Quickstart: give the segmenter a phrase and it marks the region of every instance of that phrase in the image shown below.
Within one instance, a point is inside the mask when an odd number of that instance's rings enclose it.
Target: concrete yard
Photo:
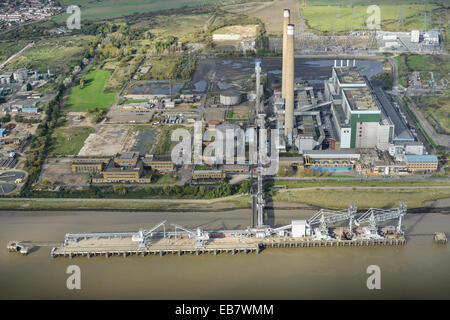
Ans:
[[[129,152],[136,142],[136,133],[133,127],[129,125],[101,125],[96,128],[96,132],[89,135],[80,151],[78,155],[83,156],[96,156],[103,155],[107,156],[114,155],[120,152]]]
[[[154,112],[153,110],[128,110],[120,106],[114,106],[108,111],[107,115],[108,123],[149,123],[153,116]]]
[[[45,161],[39,180],[40,184],[44,181],[48,181],[54,184],[73,185],[83,185],[88,183],[88,174],[77,174],[71,172],[71,166],[72,160],[69,158],[50,158]]]

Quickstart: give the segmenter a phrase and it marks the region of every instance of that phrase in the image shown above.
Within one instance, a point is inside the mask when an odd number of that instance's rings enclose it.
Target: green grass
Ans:
[[[406,60],[407,65],[410,70],[419,71],[431,71],[436,69],[436,68],[430,61],[429,56],[421,55],[409,55]]]
[[[113,104],[115,97],[115,93],[103,93],[105,84],[111,72],[103,70],[94,70],[85,76],[86,80],[85,88],[81,89],[79,85],[73,88],[66,102],[66,109],[73,111],[82,111],[96,109],[96,108],[103,109],[109,108]]]
[[[94,20],[97,19],[104,19],[139,13],[177,8],[185,6],[190,6],[201,5],[207,3],[215,3],[227,0],[108,0],[90,1],[84,0],[80,1],[72,0],[63,0],[64,5],[77,4],[82,6],[82,19]],[[53,18],[58,22],[63,22],[67,17],[67,13]]]
[[[404,69],[407,69],[405,61],[405,56],[401,55],[400,56],[396,56],[395,58],[397,62],[398,78],[398,82],[401,86],[405,87],[405,83],[407,82],[407,70]]]
[[[62,37],[37,40],[35,46],[29,48],[7,65],[7,69],[14,69],[22,67],[29,68],[40,68],[42,72],[48,69],[54,74],[59,75],[68,73],[77,65],[79,65],[85,51],[88,50],[90,42],[96,38],[92,36],[79,36],[75,37],[71,36]]]
[[[142,103],[148,103],[148,100],[127,100],[126,102],[125,100],[123,104],[127,104]]]
[[[95,131],[92,127],[61,127],[56,129],[53,136],[54,138],[53,148],[50,153],[50,156],[63,155],[77,155],[84,143],[84,142],[89,135]]]
[[[6,42],[0,43],[0,63],[4,62],[5,60],[25,47],[27,43],[26,41],[21,41],[15,42],[17,41],[13,42]]]
[[[337,7],[336,2],[327,1],[320,3],[325,5],[315,6],[308,3],[308,6],[303,8],[303,14],[308,24],[312,29],[319,30],[323,32],[340,32],[360,29],[364,29],[366,20],[371,15],[366,12],[369,5],[378,3],[366,3],[360,5],[353,3],[354,7],[346,6]],[[391,1],[386,1],[382,3],[378,2],[381,13],[381,29],[386,30],[409,30],[412,28],[421,28],[421,19],[414,19],[419,16],[423,9],[423,5],[415,4],[410,4],[402,5],[397,3],[393,5]],[[404,26],[397,26],[398,16],[400,12],[405,19]],[[435,8],[438,6],[430,4],[428,8]]]
[[[434,96],[428,95],[423,95],[415,98],[417,106],[423,110],[425,116],[431,115],[437,120],[438,120],[440,125],[446,134],[450,134],[450,92],[448,92],[443,95]],[[434,123],[433,119],[427,119],[432,124]]]
[[[78,199],[71,200],[55,199],[56,200],[48,199],[35,199],[31,200],[4,200],[0,201],[0,210],[4,210],[8,209],[12,210],[16,209],[29,210],[63,210],[86,209],[122,209],[151,210],[174,208],[182,205],[177,203],[170,203],[158,200],[150,202],[148,201],[139,201],[137,198],[130,201],[126,199],[121,200],[111,199],[104,200],[96,199],[89,199],[86,201],[81,201]]]
[[[406,109],[408,113],[414,120],[418,125],[423,134],[425,135],[427,139],[431,144],[434,148],[436,148],[438,147],[436,143],[434,141],[427,133],[424,129],[422,125],[416,116],[409,107],[408,103],[404,100],[404,104]]]
[[[345,180],[347,181],[339,180],[274,180],[274,186],[285,186],[289,189],[296,188],[326,187],[336,187],[340,186],[351,187],[390,187],[397,186],[395,187],[410,186],[449,186],[450,182],[443,180],[410,180],[406,181],[402,180]]]
[[[179,179],[176,178],[169,175],[162,175],[156,180],[151,182],[153,183],[156,184],[172,184],[176,183]]]
[[[398,206],[400,202],[406,202],[409,208],[422,206],[427,202],[450,197],[450,189],[441,189],[437,188],[429,189],[399,189],[393,190],[385,190],[381,189],[371,190],[339,190],[303,190],[282,192],[277,194],[273,197],[273,201],[299,202],[324,207],[340,209],[348,208],[349,205],[354,204],[360,209],[366,209],[372,207],[377,207],[381,208]]]
[[[171,150],[180,142],[178,141],[171,141],[171,138],[172,132],[179,128],[183,128],[189,130],[193,128],[189,128],[178,125],[173,125],[171,126],[164,126],[158,134],[157,140],[157,144],[153,149],[152,153],[155,155],[165,155],[170,154]]]

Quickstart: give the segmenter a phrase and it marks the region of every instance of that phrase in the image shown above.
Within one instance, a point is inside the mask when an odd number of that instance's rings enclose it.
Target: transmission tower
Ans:
[[[428,18],[428,14],[427,10],[428,6],[428,0],[424,0],[424,6],[422,14],[423,16],[423,32],[426,32],[428,29],[428,22],[429,24]]]
[[[402,27],[404,24],[404,18],[402,9],[400,8],[398,15],[398,27]]]

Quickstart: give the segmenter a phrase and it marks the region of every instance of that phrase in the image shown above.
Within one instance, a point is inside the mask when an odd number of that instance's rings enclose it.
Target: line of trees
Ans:
[[[210,199],[224,197],[239,194],[246,194],[250,193],[253,180],[246,180],[238,184],[232,185],[228,183],[223,183],[213,186],[191,186],[187,185],[183,186],[173,186],[155,187],[145,186],[133,187],[123,184],[112,186],[91,185],[83,190],[79,190],[70,188],[64,189],[57,192],[47,191],[35,191],[32,196],[43,198],[124,198],[125,196],[129,199],[134,198],[138,199],[149,198],[163,198],[186,199]]]

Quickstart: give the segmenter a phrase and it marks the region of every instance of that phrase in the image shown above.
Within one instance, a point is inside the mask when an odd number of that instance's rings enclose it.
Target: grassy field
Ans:
[[[409,69],[419,71],[417,70],[427,71],[431,71],[436,69],[434,65],[430,62],[430,58],[429,56],[417,55],[410,55],[409,57],[408,55],[406,62]]]
[[[139,21],[131,26],[142,28],[142,27],[151,29],[151,33],[153,34],[158,38],[162,38],[170,36],[176,37],[180,41],[191,42],[196,42],[199,32],[202,31],[205,24],[211,16],[212,14],[209,13],[205,14],[177,14],[160,16],[156,16],[151,19]]]
[[[433,122],[438,121],[443,130],[445,134],[450,134],[450,93],[448,89],[447,92],[443,95],[436,96],[424,95],[414,98],[416,99],[416,103],[423,111],[428,120],[432,124],[436,124]]]
[[[346,187],[391,187],[395,186],[399,187],[406,186],[449,186],[450,182],[443,180],[411,180],[407,181],[403,180],[392,180],[388,179],[388,180],[318,180],[275,180],[274,183],[275,186],[284,186],[289,189],[294,188],[328,187],[335,187],[339,186]]]
[[[399,77],[399,83],[403,86],[407,86],[408,75],[414,71],[420,71],[422,85],[425,87],[429,86],[428,82],[431,78],[432,71],[437,85],[441,85],[443,80],[450,82],[450,57],[447,55],[401,55],[394,58],[397,60]],[[439,130],[438,122],[444,133],[450,134],[450,90],[446,89],[441,95],[423,95],[414,98],[419,108],[423,111],[429,122]]]
[[[103,70],[111,70],[111,75],[107,79],[104,89],[105,92],[115,92],[119,90],[123,85],[130,77],[137,68],[144,56],[138,55],[134,55],[129,57],[129,61],[123,62],[115,61],[110,61],[104,65]]]
[[[53,136],[54,138],[53,148],[50,153],[50,156],[63,155],[75,155],[79,152],[88,136],[96,130],[90,127],[62,127],[56,129]]]
[[[151,152],[155,155],[165,155],[170,154],[171,151],[173,147],[179,143],[180,142],[177,142],[171,141],[171,136],[173,131],[179,128],[185,128],[189,130],[189,128],[184,127],[180,125],[174,125],[170,126],[164,126],[160,131],[157,138],[157,146],[156,144]]]
[[[342,209],[346,208],[353,203],[360,209],[366,209],[372,207],[391,207],[398,206],[401,201],[406,202],[409,208],[422,206],[427,202],[450,197],[450,189],[442,189],[438,188],[428,189],[417,189],[411,190],[399,188],[395,190],[384,190],[380,189],[367,191],[368,190],[347,190],[343,191],[337,190],[321,190],[289,191],[276,194],[273,198],[274,201],[299,202],[331,208]]]
[[[86,80],[85,88],[81,89],[79,85],[73,88],[67,100],[66,109],[72,111],[83,111],[97,108],[102,109],[110,108],[115,98],[115,93],[104,93],[105,84],[111,72],[103,70],[94,70],[85,76]]]
[[[141,79],[148,80],[161,80],[173,78],[175,74],[175,70],[178,64],[180,58],[176,56],[159,56],[155,57],[152,57],[146,60],[150,63],[152,67],[145,77]]]
[[[193,6],[208,3],[216,3],[228,0],[97,0],[99,1],[85,0],[80,1],[74,0],[65,0],[60,1],[65,5],[75,4],[81,6],[82,18],[91,20],[98,19],[104,19],[146,12],[178,8],[185,6]],[[62,22],[66,19],[67,15],[65,14],[53,18],[58,22]]]
[[[6,60],[11,56],[19,51],[27,45],[27,41],[19,41],[15,42],[6,42],[0,43],[0,63],[4,62]]]
[[[182,203],[168,203],[163,201],[140,201],[136,199],[132,201],[127,200],[99,199],[85,201],[81,201],[78,199],[54,199],[56,200],[48,199],[37,199],[39,198],[31,200],[22,200],[18,201],[12,200],[4,200],[0,201],[0,210],[11,209],[36,210],[64,210],[87,209],[121,209],[152,210],[172,208],[176,208],[182,205]]]
[[[324,32],[339,32],[365,28],[365,23],[370,14],[366,13],[368,5],[366,5],[350,7],[340,7],[336,5],[318,6],[308,6],[303,8],[303,14],[310,28]],[[420,15],[423,9],[423,5],[417,4],[407,4],[403,5],[387,3],[380,4],[381,16],[381,29],[386,30],[409,30],[412,28],[420,29],[422,20],[413,18]],[[401,12],[404,19],[403,26],[398,26],[398,17]],[[429,5],[430,9],[438,7],[434,5]]]
[[[7,69],[13,69],[21,67],[32,68],[40,68],[42,72],[50,69],[51,72],[55,74],[64,74],[72,70],[74,66],[79,65],[84,53],[88,48],[91,41],[93,41],[95,37],[91,36],[79,36],[75,37],[69,36],[67,37],[52,38],[38,41],[37,42],[34,47],[30,48],[7,65]]]
[[[283,21],[282,17],[283,13],[283,9],[288,8],[291,10],[291,21],[297,24],[299,20],[299,0],[278,0],[276,1],[251,1],[245,4],[245,10],[244,8],[244,4],[236,4],[224,5],[224,9],[229,12],[236,13],[245,14],[251,17],[257,18],[264,22],[266,30],[269,34],[281,34],[282,32]]]
[[[177,179],[171,176],[167,175],[161,175],[157,180],[153,181],[152,182],[152,183],[157,184],[172,184],[176,183],[179,179]]]

